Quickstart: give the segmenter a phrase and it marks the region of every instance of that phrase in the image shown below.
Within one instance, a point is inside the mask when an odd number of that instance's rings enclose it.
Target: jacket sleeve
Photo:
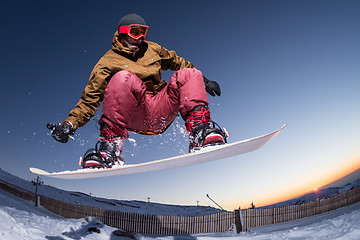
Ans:
[[[101,60],[99,62],[94,68],[90,76],[89,81],[82,94],[80,99],[74,108],[69,114],[69,116],[66,120],[72,123],[74,131],[79,127],[84,126],[90,119],[90,118],[94,116],[100,105],[104,97],[105,89],[107,85],[107,81],[111,78],[111,70],[101,64]]]
[[[161,58],[161,66],[162,70],[169,70],[167,69],[173,70],[177,70],[185,68],[195,68],[193,64],[191,62],[187,61],[183,58],[177,55],[175,51],[171,50],[167,50],[167,49],[161,46],[158,47],[160,47],[159,54]]]

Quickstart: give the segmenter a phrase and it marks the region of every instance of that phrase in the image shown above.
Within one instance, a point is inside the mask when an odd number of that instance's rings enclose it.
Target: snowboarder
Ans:
[[[95,114],[102,102],[102,115],[99,120],[100,130],[100,138],[94,149],[89,149],[80,163],[82,168],[108,168],[114,165],[123,163],[122,152],[123,139],[128,137],[130,131],[142,134],[155,135],[164,132],[174,120],[179,112],[185,121],[185,126],[189,135],[190,144],[189,148],[190,152],[209,144],[221,144],[226,142],[226,134],[212,122],[209,109],[207,93],[220,96],[221,91],[217,82],[208,80],[192,63],[177,55],[175,51],[170,51],[155,43],[146,40],[149,30],[143,18],[136,14],[129,14],[120,19],[118,28],[113,37],[112,47],[98,62],[91,73],[89,81],[82,94],[81,98],[66,120],[56,124],[49,123],[47,127],[51,130],[51,134],[57,141],[66,143],[78,128],[85,125]],[[161,70],[176,70],[168,83],[161,79]]]

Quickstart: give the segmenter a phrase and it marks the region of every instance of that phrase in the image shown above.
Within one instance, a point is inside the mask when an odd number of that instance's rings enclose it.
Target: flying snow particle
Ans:
[[[137,146],[136,140],[132,138],[128,138],[129,142],[131,143],[135,146]]]

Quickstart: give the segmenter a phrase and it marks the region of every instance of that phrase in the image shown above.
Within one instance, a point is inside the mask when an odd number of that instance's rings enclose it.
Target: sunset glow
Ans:
[[[241,199],[236,203],[224,204],[224,207],[229,210],[236,209],[240,206],[243,208],[248,208],[253,200],[256,207],[271,205],[280,202],[288,200],[299,197],[311,192],[318,192],[321,188],[346,176],[359,169],[360,167],[360,158],[355,158],[354,161],[350,162],[349,166],[342,166],[343,168],[336,169],[332,172],[327,174],[323,174],[322,177],[307,177],[308,181],[299,182],[295,188],[291,186],[274,191],[271,195],[265,198],[261,197],[254,199]],[[313,187],[314,185],[320,186],[322,187]]]

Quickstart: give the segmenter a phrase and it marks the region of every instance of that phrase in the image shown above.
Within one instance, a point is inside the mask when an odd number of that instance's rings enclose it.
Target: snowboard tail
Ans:
[[[206,147],[196,152],[182,155],[159,160],[136,164],[119,166],[115,166],[111,168],[101,169],[81,169],[73,171],[66,171],[49,173],[49,172],[36,168],[30,168],[30,171],[36,174],[50,177],[66,179],[78,179],[91,178],[139,173],[179,167],[191,165],[222,159],[257,150],[273,139],[281,130],[285,128],[286,124],[277,131],[265,135],[232,143],[215,146]]]

